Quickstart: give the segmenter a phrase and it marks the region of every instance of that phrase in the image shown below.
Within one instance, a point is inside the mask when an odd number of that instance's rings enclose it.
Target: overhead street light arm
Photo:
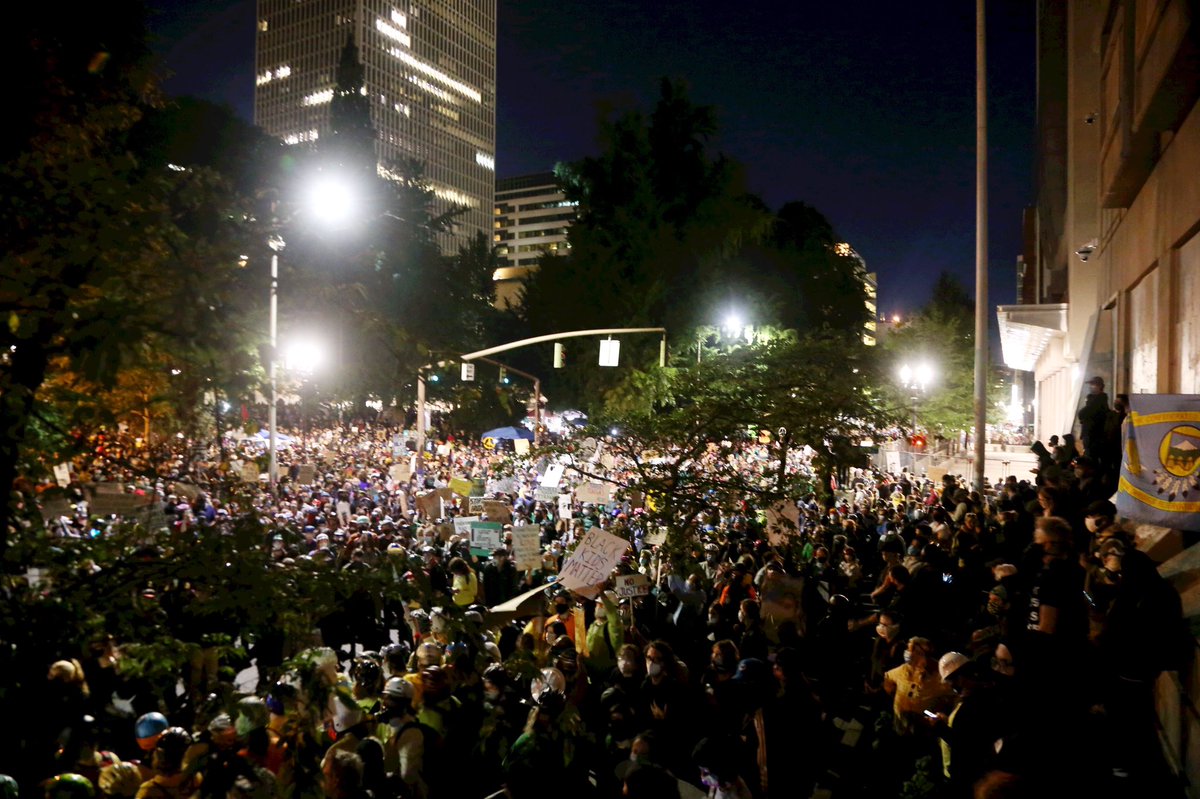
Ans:
[[[459,356],[461,360],[468,361],[526,346],[568,338],[592,336],[626,334],[642,334],[657,333],[665,337],[667,332],[665,328],[659,327],[651,328],[620,328],[596,329],[562,332],[529,338]]]

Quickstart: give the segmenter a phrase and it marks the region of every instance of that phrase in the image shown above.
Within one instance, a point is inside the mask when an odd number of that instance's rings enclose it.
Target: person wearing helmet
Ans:
[[[375,709],[379,702],[379,696],[383,686],[383,674],[380,665],[373,658],[364,656],[357,659],[352,665],[350,675],[354,681],[353,694],[356,700],[363,709],[369,712]]]
[[[195,793],[199,787],[199,781],[195,774],[183,769],[184,756],[193,743],[191,735],[185,730],[179,727],[170,727],[162,732],[158,739],[152,758],[153,776],[141,785],[135,799],[183,799]]]
[[[95,790],[92,782],[82,775],[74,773],[66,773],[55,776],[46,782],[44,792],[46,799],[92,799],[95,795]]]
[[[516,799],[545,796],[545,776],[555,774],[555,794],[567,796],[585,792],[587,788],[587,770],[576,756],[576,739],[578,731],[573,724],[564,723],[566,701],[561,691],[547,690],[540,694],[536,707],[530,713],[522,735],[517,738],[504,761],[505,785],[510,796]]]
[[[265,769],[272,774],[277,774],[283,761],[284,751],[279,733],[270,727],[271,715],[268,703],[258,697],[250,696],[240,700],[237,705],[237,714],[234,726],[237,736],[244,744],[239,754],[258,769]]]
[[[129,762],[117,762],[101,770],[98,780],[98,787],[102,795],[116,799],[132,799],[137,793],[143,781],[141,772],[137,764]]]
[[[411,683],[399,677],[388,679],[382,694],[382,708],[378,720],[375,736],[384,743],[384,766],[386,771],[395,775],[405,786],[405,796],[419,797],[423,799],[429,795],[429,787],[425,777],[424,759],[426,750],[437,746],[435,731],[418,721],[413,705],[414,692]]]
[[[972,786],[993,767],[998,751],[996,744],[1006,733],[1006,715],[984,677],[985,671],[960,652],[948,652],[937,662],[940,678],[953,690],[957,700],[949,715],[937,713],[930,717],[930,722],[940,739],[944,775],[950,783],[950,795],[970,796]]]
[[[412,647],[403,640],[399,643],[392,643],[385,646],[380,652],[382,661],[384,678],[400,677],[406,673],[408,661],[412,653]]]
[[[155,750],[159,737],[169,726],[167,718],[159,712],[149,712],[138,718],[135,724],[135,735],[139,749],[144,752],[151,753]]]
[[[372,732],[367,715],[344,689],[338,689],[331,694],[328,701],[327,728],[335,741],[326,752],[322,764],[323,770],[338,750],[353,753],[361,740],[369,736]]]
[[[461,713],[461,703],[451,692],[449,674],[441,666],[433,665],[421,669],[422,697],[418,720],[435,730],[444,737],[451,732]]]

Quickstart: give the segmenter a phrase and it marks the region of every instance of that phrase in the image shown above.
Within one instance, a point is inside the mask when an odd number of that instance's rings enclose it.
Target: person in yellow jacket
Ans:
[[[479,584],[477,575],[468,563],[463,558],[457,557],[451,560],[448,566],[448,570],[452,578],[452,591],[454,604],[461,607],[466,607],[476,603],[479,592]]]
[[[608,593],[601,593],[596,609],[594,621],[588,628],[586,633],[587,653],[586,663],[589,673],[595,675],[604,675],[616,667],[617,655],[624,643],[624,629],[618,608]]]

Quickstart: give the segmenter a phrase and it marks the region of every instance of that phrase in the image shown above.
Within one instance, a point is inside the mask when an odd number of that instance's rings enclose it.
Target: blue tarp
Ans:
[[[290,443],[294,440],[292,437],[281,433],[276,433],[276,439],[277,443]],[[257,432],[257,437],[265,441],[269,440],[270,435],[268,430],[264,429]]]
[[[495,429],[482,434],[481,439],[491,438],[497,440],[506,439],[510,440],[515,439],[523,439],[531,441],[535,438],[532,431],[522,427],[521,428],[509,426]]]

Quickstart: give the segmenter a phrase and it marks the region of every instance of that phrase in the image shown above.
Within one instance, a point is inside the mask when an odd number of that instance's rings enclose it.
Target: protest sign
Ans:
[[[564,470],[564,466],[558,462],[550,464],[541,478],[540,485],[547,487],[558,487],[561,481]]]
[[[542,486],[538,486],[535,492],[535,500],[539,502],[550,503],[555,502],[558,496],[558,489],[554,487]]]
[[[487,555],[502,545],[503,531],[503,525],[495,522],[476,522],[470,524],[470,547],[473,553],[479,555]]]
[[[517,570],[536,569],[541,564],[540,529],[537,525],[522,525],[514,527],[512,534],[512,546],[514,565]]]
[[[544,612],[544,606],[541,600],[541,595],[548,589],[556,585],[555,583],[543,583],[507,601],[489,609],[490,614],[510,614],[533,615],[539,612]]]
[[[511,494],[515,492],[515,480],[511,477],[500,477],[489,481],[487,485],[486,493],[490,495],[503,494]]]
[[[193,501],[201,492],[200,488],[193,484],[180,482],[172,484],[172,493],[173,493],[189,502]]]
[[[768,572],[764,579],[761,592],[762,600],[762,616],[767,622],[768,634],[772,635],[784,621],[796,624],[799,632],[804,634],[804,621],[801,603],[804,589],[804,582],[802,578],[793,577],[785,574]]]
[[[316,473],[316,469],[314,464],[305,463],[298,466],[297,483],[301,485],[312,485],[315,481]]]
[[[483,509],[485,514],[490,522],[497,522],[501,524],[506,524],[511,523],[512,519],[511,508],[507,502],[489,500],[485,500],[483,504]]]
[[[648,576],[640,573],[628,575],[621,575],[615,578],[615,591],[618,596],[625,597],[643,596],[650,594],[650,584]]]
[[[448,488],[441,488],[418,496],[416,502],[421,513],[429,519],[443,517],[443,503],[451,501],[453,494]]]
[[[484,512],[485,499],[480,496],[473,496],[468,499],[468,511],[472,514],[479,514]]]
[[[589,482],[578,486],[575,492],[576,498],[579,502],[595,504],[606,504],[610,502],[611,496],[611,487],[606,484],[595,482]]]
[[[766,530],[769,543],[773,546],[780,546],[784,544],[787,538],[798,532],[799,518],[799,510],[795,503],[791,501],[777,502],[766,511]]]
[[[256,462],[252,461],[247,461],[242,465],[241,474],[242,481],[248,483],[257,483],[259,480],[259,468]]]
[[[590,530],[564,564],[559,575],[559,581],[563,586],[584,596],[593,597],[597,594],[601,583],[607,579],[612,570],[619,562],[629,546],[626,540],[603,531],[597,527]]]
[[[665,527],[659,527],[656,531],[646,534],[643,539],[643,544],[650,546],[660,546],[666,543],[667,535],[667,531]]]
[[[392,482],[396,484],[407,483],[411,475],[407,462],[403,462],[394,464],[389,467],[389,477]]]
[[[70,468],[68,463],[64,463],[53,466],[53,470],[55,479],[59,486],[66,487],[70,480]]]
[[[450,490],[455,494],[462,497],[469,497],[471,492],[472,484],[468,478],[451,478],[449,485]]]
[[[570,519],[572,515],[572,499],[570,494],[563,494],[558,497],[557,503],[558,517],[561,519]]]
[[[530,448],[530,442],[526,439],[517,438],[513,442],[515,455],[524,456],[528,455]]]
[[[471,524],[481,521],[478,516],[461,516],[453,518],[453,524],[454,534],[459,536],[462,539],[469,539],[471,532]]]

